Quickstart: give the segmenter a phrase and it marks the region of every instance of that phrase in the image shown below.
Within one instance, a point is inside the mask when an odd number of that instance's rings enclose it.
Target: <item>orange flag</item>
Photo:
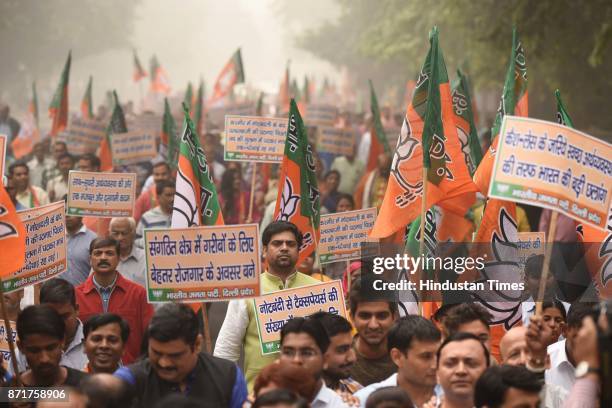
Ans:
[[[431,47],[419,76],[412,101],[408,107],[392,161],[391,174],[381,209],[370,236],[380,238],[389,236],[407,225],[420,215],[423,192],[423,167],[428,168],[426,205],[427,209],[436,204],[442,208],[463,216],[475,200],[476,187],[472,181],[464,160],[454,121],[454,114],[448,77],[442,53],[438,45],[437,29],[433,29],[430,41]]]
[[[603,300],[608,299],[612,296],[612,218],[610,218],[607,226],[607,230],[603,231],[586,224],[579,224],[577,227],[578,238],[582,241],[584,248],[586,265],[601,299]]]
[[[25,246],[26,232],[24,226],[16,212],[15,206],[1,182],[0,184],[0,248],[4,255],[0,257],[0,277],[4,278],[19,270],[24,266],[25,260],[26,244]]]

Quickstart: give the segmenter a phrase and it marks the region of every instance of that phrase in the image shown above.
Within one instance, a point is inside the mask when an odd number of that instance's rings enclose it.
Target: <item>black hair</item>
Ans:
[[[310,406],[307,401],[293,392],[285,389],[275,389],[268,392],[261,394],[254,402],[251,408],[260,408],[272,406],[279,404],[292,404],[292,408],[307,408]]]
[[[32,305],[27,307],[19,313],[16,324],[17,334],[21,342],[25,341],[26,337],[30,335],[45,335],[59,340],[63,340],[65,336],[65,324],[62,318],[51,306],[39,304],[40,305]]]
[[[9,177],[12,177],[14,174],[15,169],[18,167],[22,167],[26,168],[28,175],[29,173],[29,168],[26,162],[21,160],[19,160],[10,164],[10,166],[8,168],[8,173]]]
[[[327,334],[330,339],[335,336],[339,334],[350,333],[352,332],[352,327],[349,321],[343,317],[339,315],[321,311],[314,314],[309,318],[318,319],[323,326]]]
[[[175,182],[173,181],[163,179],[165,180],[156,181],[156,193],[158,196],[162,194],[163,194],[163,190],[166,188],[171,188],[175,189]]]
[[[476,340],[481,346],[483,350],[485,356],[486,366],[490,366],[490,353],[480,339],[476,336],[470,333],[463,332],[459,332],[449,335],[443,342],[438,349],[437,354],[437,364],[440,365],[440,358],[443,348],[447,346],[450,342],[456,342],[468,340]]]
[[[262,234],[262,245],[267,246],[271,240],[272,236],[287,231],[292,232],[298,244],[298,248],[302,246],[303,237],[301,233],[296,225],[290,222],[286,221],[273,221],[265,228]]]
[[[337,175],[339,180],[341,179],[341,175],[339,171],[334,169],[327,171],[324,176],[324,179],[327,179],[329,175],[335,174]]]
[[[100,158],[95,155],[91,153],[85,153],[79,157],[79,160],[85,160],[89,161],[94,168],[100,169],[101,163],[101,162]]]
[[[196,314],[190,307],[184,304],[176,303],[163,304],[164,305],[155,312],[149,324],[148,331],[149,339],[153,339],[160,342],[168,342],[174,340],[180,339],[191,346],[195,345],[197,337],[199,333],[199,322]]]
[[[87,320],[84,324],[83,329],[83,333],[85,338],[93,331],[100,327],[115,323],[119,325],[121,333],[121,338],[123,343],[125,344],[129,338],[130,330],[129,323],[120,316],[116,314],[112,313],[103,313],[94,315]]]
[[[457,305],[449,310],[444,320],[443,325],[447,335],[450,335],[459,331],[459,327],[464,324],[472,322],[477,320],[483,323],[488,329],[490,326],[492,318],[492,314],[482,306],[475,303],[463,303]]]
[[[541,382],[536,375],[523,366],[500,365],[487,368],[476,382],[474,392],[474,403],[477,408],[485,407],[492,408],[497,408],[503,405],[507,397],[507,393],[510,388],[515,388],[528,393],[539,394],[542,388]]]
[[[57,161],[58,162],[66,158],[69,158],[74,165],[75,158],[74,160],[74,158],[71,154],[66,152],[66,153],[61,154],[58,158]]]
[[[340,200],[344,199],[349,201],[353,209],[355,208],[355,202],[353,196],[350,194],[344,193],[340,193],[337,195],[337,199],[336,201],[337,203],[341,201]]]
[[[75,308],[77,304],[76,302],[75,289],[71,283],[61,278],[54,278],[43,283],[40,289],[40,303],[43,304],[51,303],[64,305],[68,303]]]
[[[593,315],[594,311],[595,311],[596,303],[590,302],[576,301],[571,304],[569,311],[567,315],[567,326],[571,328],[580,328],[582,325],[582,321],[586,316]]]
[[[183,394],[175,393],[167,394],[167,395],[157,402],[154,408],[165,408],[169,407],[178,408],[200,408],[202,403],[190,397]]]
[[[542,305],[542,311],[543,311],[548,308],[554,308],[558,310],[562,316],[564,321],[567,321],[567,313],[565,308],[562,302],[556,299],[551,299],[553,300],[548,300],[543,302]]]
[[[170,171],[170,167],[167,162],[163,161],[161,161],[154,164],[153,164],[152,168],[161,167],[159,166],[164,166],[166,167],[168,171]]]
[[[409,395],[400,387],[389,386],[387,387],[383,387],[376,390],[370,394],[365,403],[365,408],[411,408],[415,406]]]
[[[359,303],[366,302],[388,302],[390,312],[395,315],[398,311],[397,292],[388,290],[374,290],[374,283],[377,279],[385,283],[389,282],[378,275],[368,274],[363,274],[358,278],[353,280],[349,293],[349,299],[350,313],[354,316],[357,311]]]
[[[457,305],[456,303],[447,303],[443,304],[436,310],[432,316],[432,319],[437,322],[442,323],[443,319],[445,319],[451,309]]]
[[[111,237],[98,237],[91,241],[89,249],[89,254],[91,255],[95,249],[112,246],[116,248],[117,256],[120,252],[120,245],[118,241]]]
[[[395,348],[404,353],[411,347],[413,339],[425,342],[439,342],[441,338],[441,333],[433,323],[429,320],[417,315],[410,315],[401,318],[395,322],[389,331],[387,339],[388,343],[388,350]]]
[[[117,377],[112,377],[111,374],[95,374],[86,376],[79,382],[79,390],[88,397],[89,403],[87,406],[90,408],[111,408],[128,407],[132,406],[135,397],[133,389],[128,383]]]
[[[329,346],[330,341],[324,327],[318,319],[297,317],[292,319],[291,319],[285,324],[281,330],[281,337],[280,344],[282,345],[286,336],[293,333],[294,334],[304,333],[312,337],[322,354],[326,352]]]
[[[66,149],[67,147],[67,146],[66,142],[60,140],[56,140],[54,143],[54,145],[63,145]]]

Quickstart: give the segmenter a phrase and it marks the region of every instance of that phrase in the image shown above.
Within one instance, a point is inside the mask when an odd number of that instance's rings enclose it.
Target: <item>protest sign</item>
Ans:
[[[356,135],[355,132],[350,129],[344,129],[332,127],[319,126],[318,128],[317,147],[317,151],[338,155],[351,156],[355,154],[354,147]]]
[[[373,240],[367,237],[374,224],[376,217],[376,208],[369,208],[360,210],[345,212],[321,215],[320,224],[321,236],[318,249],[320,263],[323,264],[345,260],[360,258],[362,244]]]
[[[16,343],[17,336],[16,327],[16,322],[9,321],[10,329],[11,330],[7,330],[3,318],[0,323],[0,352],[2,356],[2,365],[6,371],[11,363],[11,357],[10,352],[8,335],[10,334],[14,343]]]
[[[528,258],[535,255],[544,255],[546,242],[545,240],[545,232],[517,232],[518,240],[517,244],[518,250],[518,262],[522,269],[525,265]]]
[[[70,171],[68,183],[69,190],[67,215],[102,217],[127,217],[132,216],[134,206],[136,189],[136,173],[107,173]]]
[[[283,159],[288,118],[270,118],[251,116],[241,116],[229,115],[225,117],[225,129],[224,133],[225,137],[225,160],[234,161],[260,162],[271,163],[281,163]]]
[[[307,104],[306,107],[304,114],[303,112],[305,125],[310,126],[333,126],[337,118],[337,109],[334,105],[318,104]]]
[[[95,119],[88,119],[77,117],[72,117],[70,123],[68,130],[59,134],[58,139],[65,142],[68,150],[70,154],[79,155],[96,152],[106,134],[106,127],[104,123]]]
[[[157,156],[157,148],[154,134],[150,132],[141,130],[135,130],[124,133],[113,133],[111,136],[111,143],[113,164],[118,166],[122,165],[126,165],[150,161]]]
[[[610,187],[612,186],[612,145],[573,129],[554,123],[529,118],[506,116],[502,125],[489,192],[490,197],[548,208],[562,213],[578,221],[588,223],[604,230],[608,219],[612,215]]]
[[[6,146],[7,136],[3,134],[0,134],[0,172],[1,170],[0,176],[4,175],[5,173],[5,168],[6,150]]]
[[[173,229],[145,229],[144,234],[147,270],[147,293],[149,303],[174,301],[187,302],[198,302],[221,301],[260,296],[260,254],[258,225],[253,224],[235,225],[213,226]]]
[[[26,253],[24,267],[3,281],[5,294],[27,286],[39,283],[56,276],[66,270],[66,247],[65,218],[65,205],[63,201],[17,212],[24,225],[26,232]],[[1,256],[10,256],[10,254],[4,254]]]
[[[280,332],[285,323],[295,317],[305,317],[320,311],[336,314],[346,317],[344,298],[340,280],[323,283],[269,293],[253,300],[256,314],[262,354],[271,354],[279,351],[280,345]]]

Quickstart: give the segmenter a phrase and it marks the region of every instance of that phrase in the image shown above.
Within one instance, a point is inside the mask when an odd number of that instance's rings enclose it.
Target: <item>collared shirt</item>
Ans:
[[[131,253],[124,259],[120,259],[117,269],[123,276],[144,287],[145,287],[146,261],[145,251],[133,244]]]
[[[107,311],[122,316],[128,323],[131,329],[122,360],[123,364],[130,364],[139,356],[143,335],[153,314],[153,308],[147,301],[145,289],[141,286],[125,278],[118,272],[114,287],[108,300]],[[93,274],[85,282],[75,288],[76,295],[79,306],[79,317],[84,321],[96,314],[102,313],[104,309],[103,300],[94,283]]]
[[[104,314],[108,312],[108,306],[112,292],[114,288],[117,279],[118,273],[115,278],[111,284],[107,286],[103,286],[99,284],[95,278],[95,275],[92,275],[93,284],[100,295],[102,302]]]
[[[37,160],[39,159],[34,158],[27,163],[29,170],[29,179],[31,184],[39,187],[44,188],[42,181],[43,181],[43,173],[49,170],[55,166],[55,161],[49,157],[45,157],[42,163]]]
[[[348,405],[343,401],[341,396],[326,386],[324,382],[321,388],[311,403],[311,408],[348,408]]]
[[[137,226],[136,231],[136,237],[135,244],[141,248],[144,248],[143,233],[145,228],[165,228],[170,227],[172,215],[171,214],[167,214],[162,211],[161,207],[157,206],[143,214]]]
[[[89,362],[84,350],[84,338],[83,325],[80,319],[78,323],[74,338],[63,353],[60,361],[60,365],[72,368],[80,371]],[[18,364],[18,368],[20,372],[25,371],[28,367],[27,361],[24,355],[16,348],[16,357]],[[12,365],[13,364],[9,364],[8,367],[10,373],[14,375]]]
[[[359,398],[360,402],[360,407],[364,408],[367,400],[370,395],[375,391],[381,388],[388,387],[398,387],[397,376],[397,372],[386,379],[380,382],[371,384],[369,386],[365,387],[354,394],[355,397]],[[436,384],[434,388],[433,392],[436,397],[437,401],[440,401],[440,397],[443,395],[443,391],[440,385]]]
[[[83,283],[89,275],[91,268],[89,251],[90,243],[96,238],[96,234],[89,230],[83,225],[74,235],[67,234],[67,268],[66,272],[62,273],[60,277],[69,282],[75,287]]]
[[[545,383],[558,385],[568,392],[570,392],[575,381],[575,368],[569,361],[566,352],[566,340],[562,340],[550,345],[547,350],[551,363],[550,368],[545,371]]]
[[[16,200],[28,209],[45,205],[49,203],[49,198],[47,193],[42,189],[34,185],[30,185],[25,191],[16,193]]]
[[[62,200],[62,197],[68,193],[68,181],[63,178],[62,174],[50,180],[47,184],[47,191],[50,197],[52,196],[54,201]]]

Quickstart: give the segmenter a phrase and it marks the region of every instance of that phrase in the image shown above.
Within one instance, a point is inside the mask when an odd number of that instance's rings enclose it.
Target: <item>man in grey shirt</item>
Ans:
[[[123,276],[144,287],[146,286],[145,282],[146,260],[144,250],[134,245],[136,225],[134,218],[128,217],[126,218],[113,218],[110,222],[110,235],[119,242],[120,248],[120,260],[117,269]]]
[[[69,282],[76,287],[85,281],[89,275],[91,270],[89,254],[89,248],[90,244],[96,237],[95,233],[86,228],[82,221],[82,217],[70,216],[66,216],[67,244],[67,271],[62,274],[61,278]]]

